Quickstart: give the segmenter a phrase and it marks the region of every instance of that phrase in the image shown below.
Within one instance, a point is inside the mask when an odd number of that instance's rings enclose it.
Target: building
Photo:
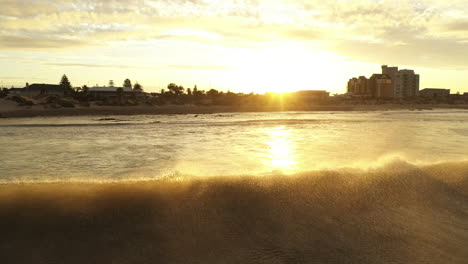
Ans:
[[[373,74],[369,79],[368,83],[368,87],[373,98],[393,98],[394,96],[393,82],[390,76],[386,74]]]
[[[399,70],[394,81],[395,82],[394,87],[394,98],[401,98],[414,97],[418,96],[419,92],[419,85],[420,79],[418,74],[415,74],[414,70],[410,70],[404,69],[406,70]]]
[[[101,87],[97,86],[89,88],[88,89],[87,94],[96,99],[107,99],[118,98],[120,93],[118,89],[122,89],[122,96],[125,98],[132,96],[133,96],[134,92],[133,92],[132,88],[126,87]]]
[[[448,97],[450,94],[450,89],[434,88],[425,88],[419,92],[419,95],[422,97]]]
[[[386,74],[386,75],[390,76],[391,79],[395,78],[395,77],[399,70],[398,71],[398,67],[388,67],[388,65],[383,65],[381,66],[382,72],[382,74]]]
[[[364,76],[360,76],[357,80],[357,94],[362,95],[366,95],[370,94],[370,92],[368,88],[368,79]]]
[[[392,81],[392,87],[393,91],[396,91],[396,77],[398,73],[399,70],[398,67],[390,67],[387,65],[383,65],[381,66],[382,74],[387,74],[385,75],[389,76]],[[394,96],[395,95],[391,96],[394,97]]]
[[[360,76],[357,78],[353,78],[348,81],[348,85],[347,89],[349,94],[363,96],[369,96],[372,94],[369,87],[368,86],[368,82],[369,80],[364,76]]]
[[[35,84],[37,83],[29,85],[28,83],[20,92],[23,96],[24,95],[32,97],[40,95],[58,95],[63,96],[68,95],[72,93],[72,90],[68,89],[65,88],[59,85],[51,84]]]
[[[356,78],[353,78],[349,79],[347,87],[347,92],[350,94],[356,94],[358,89],[357,90],[358,79]]]
[[[294,93],[297,96],[302,99],[311,100],[319,100],[328,99],[329,97],[329,92],[328,92],[321,90],[304,90],[302,91],[298,91]]]
[[[419,88],[419,75],[415,74],[414,70],[409,70],[405,69],[403,70],[399,70],[398,67],[389,67],[386,65],[382,65],[381,70],[382,68],[382,74],[388,75],[391,79],[393,83],[392,85],[394,93],[393,97],[398,98],[413,97],[418,96]]]
[[[23,88],[12,88],[8,89],[9,93],[12,94],[21,94],[21,92],[25,89]]]
[[[412,70],[404,69],[399,71],[398,67],[390,67],[387,65],[381,65],[382,74],[373,74],[368,80],[364,75],[357,78],[353,78],[348,81],[347,88],[348,94],[355,96],[382,98],[399,98],[416,97],[419,93],[419,78],[421,77]],[[389,83],[391,83],[391,87],[389,87]]]

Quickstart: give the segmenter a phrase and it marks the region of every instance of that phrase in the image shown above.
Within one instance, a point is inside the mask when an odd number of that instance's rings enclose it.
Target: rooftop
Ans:
[[[126,87],[101,87],[95,86],[97,87],[92,87],[88,89],[88,92],[116,92],[118,88],[122,88],[124,92],[131,92],[133,91],[132,88]]]

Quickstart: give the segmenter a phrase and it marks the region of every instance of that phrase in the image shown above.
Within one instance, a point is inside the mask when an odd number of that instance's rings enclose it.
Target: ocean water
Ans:
[[[445,263],[466,264],[468,259],[468,111],[452,110],[425,111],[252,113],[200,115],[8,119],[0,120],[0,263],[71,263],[169,263],[376,263]]]
[[[139,116],[39,118],[9,119],[0,120],[0,182],[21,181],[50,181],[91,180],[100,181],[137,179],[156,179],[166,176],[212,176],[290,174],[323,169],[376,167],[395,159],[406,161],[412,164],[431,164],[439,162],[464,160],[468,155],[468,110],[434,110],[426,111],[343,112],[236,113],[232,114]]]

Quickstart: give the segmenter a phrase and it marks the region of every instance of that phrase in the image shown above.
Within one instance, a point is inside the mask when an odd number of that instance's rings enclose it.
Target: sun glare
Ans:
[[[290,132],[287,127],[283,126],[279,126],[274,128],[267,132],[271,138],[266,143],[269,148],[268,159],[263,163],[267,166],[273,171],[291,172],[295,170],[297,166],[297,162],[295,160],[295,154],[294,145],[292,141]]]
[[[330,81],[337,78],[331,75],[337,68],[337,61],[340,60],[336,55],[318,50],[314,48],[305,47],[296,43],[282,43],[272,47],[263,47],[251,52],[236,51],[236,55],[233,59],[235,65],[232,75],[238,77],[231,82],[237,87],[241,87],[242,92],[249,92],[253,91],[257,93],[276,92],[274,93],[292,92],[300,90],[329,90],[330,86]]]

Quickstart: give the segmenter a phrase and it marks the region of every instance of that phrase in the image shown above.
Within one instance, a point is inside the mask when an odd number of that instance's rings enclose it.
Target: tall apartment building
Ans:
[[[373,74],[370,79],[369,77],[368,83],[368,87],[372,94],[372,97],[377,98],[392,98],[394,95],[393,84],[392,80],[390,76],[386,74]]]
[[[394,93],[393,97],[397,98],[412,97],[417,96],[419,91],[419,75],[415,74],[414,70],[399,70],[398,67],[389,67],[386,65],[382,65],[382,74],[388,75],[392,80],[393,93]]]
[[[358,94],[363,95],[370,95],[368,87],[368,80],[365,76],[361,76],[357,79],[358,93]]]
[[[349,79],[347,87],[347,92],[351,94],[355,94],[356,93],[358,89],[357,88],[357,78],[353,78]]]
[[[418,96],[419,90],[419,83],[420,79],[418,74],[415,74],[414,70],[408,70],[404,69],[406,70],[399,70],[394,81],[395,82],[394,86],[395,88],[394,93],[394,97],[398,98],[413,97]]]
[[[382,70],[382,74],[385,74],[389,76],[393,80],[398,72],[398,67],[388,67],[387,65],[383,65],[381,66]]]
[[[357,78],[353,78],[348,81],[348,85],[347,87],[348,93],[351,93],[355,95],[366,96],[370,96],[371,92],[368,86],[368,80],[365,76],[361,76]]]

